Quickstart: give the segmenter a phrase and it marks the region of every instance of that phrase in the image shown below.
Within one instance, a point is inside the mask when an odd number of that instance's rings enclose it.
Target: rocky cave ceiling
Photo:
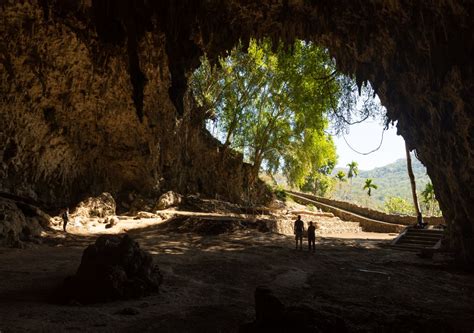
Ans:
[[[454,246],[462,252],[462,260],[474,261],[473,153],[474,149],[473,104],[474,89],[473,72],[473,1],[449,0],[292,1],[288,0],[272,1],[213,0],[203,1],[64,0],[14,1],[1,0],[0,45],[2,111],[0,120],[6,125],[0,136],[3,149],[0,177],[2,191],[32,198],[39,201],[67,203],[83,195],[107,189],[115,193],[131,190],[156,191],[173,188],[183,192],[199,191],[211,195],[217,193],[231,200],[240,201],[248,180],[246,168],[238,154],[223,157],[216,153],[216,142],[202,130],[203,117],[186,93],[187,77],[199,64],[199,57],[205,52],[213,60],[241,40],[245,42],[251,37],[268,37],[290,43],[296,38],[312,41],[328,48],[342,72],[355,75],[359,84],[369,80],[388,110],[389,119],[398,122],[398,130],[426,166],[435,186],[442,210],[450,225],[450,233]]]

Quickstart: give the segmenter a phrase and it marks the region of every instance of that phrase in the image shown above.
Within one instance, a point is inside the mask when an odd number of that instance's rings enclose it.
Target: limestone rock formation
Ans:
[[[32,211],[24,211],[18,207],[18,206],[14,201],[0,198],[0,246],[17,247],[22,247],[22,242],[32,240],[36,237],[40,236],[41,232],[43,229],[41,223],[44,224],[42,216],[39,216]]]
[[[105,192],[100,195],[96,197],[90,197],[80,202],[75,209],[71,214],[72,218],[79,217],[91,218],[96,217],[103,218],[115,215],[116,211],[116,204],[114,199],[110,193]]]
[[[90,303],[143,297],[151,293],[157,292],[162,280],[162,276],[157,265],[153,265],[153,260],[150,254],[140,249],[139,244],[126,235],[124,237],[104,235],[98,238],[94,244],[90,245],[84,250],[81,263],[75,275],[66,279],[59,295],[62,301],[71,302]]]
[[[157,210],[161,210],[165,209],[179,205],[182,201],[182,196],[179,194],[172,191],[169,191],[160,196],[155,208]]]
[[[249,191],[248,168],[238,153],[220,151],[220,145],[203,128],[205,113],[194,105],[186,90],[187,78],[205,51],[212,61],[241,40],[245,43],[252,37],[268,37],[290,43],[296,38],[306,39],[327,47],[342,72],[355,75],[359,86],[369,80],[387,109],[388,121],[397,121],[398,130],[427,168],[449,228],[452,248],[458,250],[458,259],[474,268],[474,162],[473,90],[474,64],[473,6],[471,2],[462,0],[392,1],[269,1],[216,0],[152,1],[108,0],[43,1],[2,1],[0,28],[0,89],[2,101],[0,123],[5,125],[0,135],[0,191],[37,199],[52,205],[64,205],[106,190],[114,194],[132,190],[156,196],[170,189],[185,194],[196,192],[212,196],[218,194],[231,201],[249,201],[256,191]]]

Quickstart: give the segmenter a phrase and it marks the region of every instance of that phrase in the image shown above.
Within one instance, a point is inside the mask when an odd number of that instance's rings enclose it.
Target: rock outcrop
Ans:
[[[0,39],[1,60],[0,81],[2,104],[0,123],[7,124],[1,134],[0,190],[39,199],[46,202],[65,204],[106,190],[115,193],[132,190],[156,194],[171,190],[184,194],[198,192],[207,195],[218,194],[232,201],[250,200],[247,194],[249,169],[239,154],[219,151],[220,146],[203,128],[204,112],[195,107],[186,92],[187,77],[199,63],[199,58],[205,51],[211,60],[232,47],[240,39],[245,43],[252,37],[269,37],[289,43],[299,37],[325,46],[336,59],[339,69],[348,74],[354,74],[359,85],[369,80],[387,109],[389,121],[397,121],[398,131],[426,166],[449,227],[452,244],[462,262],[474,268],[474,187],[473,64],[474,37],[472,33],[474,9],[470,2],[461,0],[393,1],[253,1],[132,1],[128,0],[76,1],[39,1],[3,2],[1,6]]]
[[[25,206],[21,209],[18,204],[11,200],[0,198],[0,246],[15,247],[22,247],[24,241],[31,241],[40,236],[42,230],[49,222],[45,221],[45,217],[37,214],[32,208]]]
[[[105,192],[100,195],[96,197],[90,197],[80,202],[75,209],[71,214],[71,217],[75,218],[76,217],[93,218],[95,217],[104,218],[115,215],[116,211],[116,204],[114,199],[110,193]]]
[[[140,249],[139,244],[126,235],[124,237],[104,235],[98,238],[95,243],[89,246],[84,250],[81,263],[76,274],[66,279],[63,287],[58,294],[62,302],[70,302],[91,303],[143,297],[151,293],[157,292],[162,280],[162,276],[157,265],[153,265],[153,260],[150,254]]]
[[[179,205],[182,201],[182,196],[179,194],[172,191],[168,191],[159,197],[158,201],[155,207],[155,210],[161,210],[165,209]]]

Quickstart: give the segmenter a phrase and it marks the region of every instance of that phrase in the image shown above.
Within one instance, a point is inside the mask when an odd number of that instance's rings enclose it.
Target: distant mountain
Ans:
[[[381,208],[386,198],[393,196],[401,197],[412,203],[411,190],[406,163],[406,159],[400,159],[390,164],[370,170],[360,170],[359,175],[352,180],[352,187],[349,180],[345,183],[339,185],[333,195],[334,199],[348,200],[364,204],[370,201],[372,206]],[[416,182],[418,195],[424,190],[426,183],[430,182],[429,176],[426,173],[426,168],[413,155],[412,160],[412,164]],[[373,178],[373,183],[378,186],[378,190],[373,190],[372,195],[369,201],[367,193],[362,189],[367,178]],[[341,170],[347,174],[349,168],[335,168],[334,174]]]

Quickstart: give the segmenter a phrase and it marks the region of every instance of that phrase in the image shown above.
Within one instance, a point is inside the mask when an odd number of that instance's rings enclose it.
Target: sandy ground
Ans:
[[[344,318],[350,331],[447,331],[474,331],[474,277],[450,268],[448,258],[437,254],[433,260],[420,259],[412,252],[392,250],[386,246],[395,235],[372,233],[345,234],[317,239],[317,250],[315,254],[294,250],[294,240],[290,236],[247,230],[215,236],[201,236],[190,233],[164,233],[155,219],[123,221],[108,233],[125,230],[151,253],[165,276],[159,294],[137,300],[90,305],[58,305],[51,302],[51,295],[66,276],[74,274],[80,262],[83,249],[95,240],[96,234],[67,234],[57,231],[48,232],[42,245],[33,244],[24,249],[0,249],[0,332],[22,332],[27,331],[50,332],[74,331],[129,332],[236,332],[240,324],[254,320],[254,289],[261,285],[271,288],[286,305],[303,304]],[[123,310],[130,308],[133,315],[118,314]]]

